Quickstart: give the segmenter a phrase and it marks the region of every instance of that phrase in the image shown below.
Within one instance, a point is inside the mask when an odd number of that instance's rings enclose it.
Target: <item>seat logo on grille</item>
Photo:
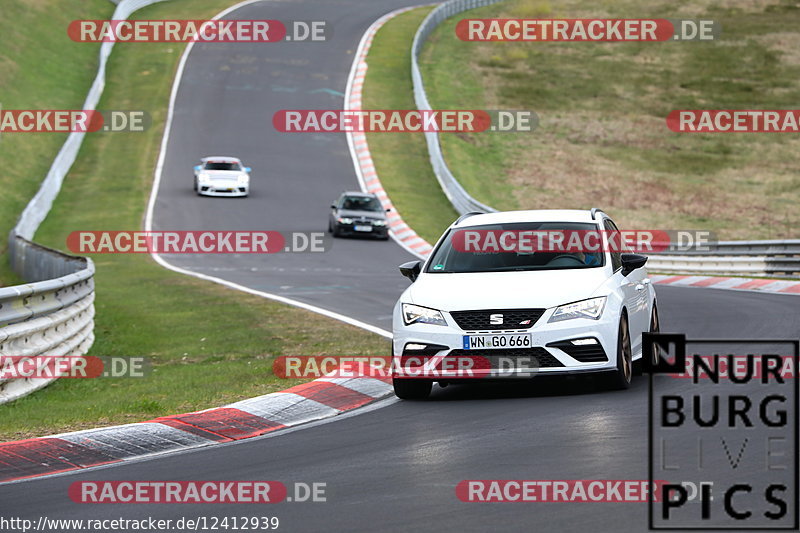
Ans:
[[[490,320],[490,324],[495,325],[499,325],[503,324],[504,320],[503,318],[503,314],[491,314],[489,318]]]

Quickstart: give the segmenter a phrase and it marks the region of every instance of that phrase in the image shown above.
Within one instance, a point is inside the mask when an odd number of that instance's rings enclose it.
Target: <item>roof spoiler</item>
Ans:
[[[472,211],[474,212],[469,212],[462,215],[453,223],[457,224],[469,217],[482,214],[486,214],[484,212],[480,211]]]
[[[605,213],[604,211],[600,209],[595,207],[596,208],[591,208],[591,217],[593,220],[596,219],[596,214],[599,213],[597,212],[606,214]]]

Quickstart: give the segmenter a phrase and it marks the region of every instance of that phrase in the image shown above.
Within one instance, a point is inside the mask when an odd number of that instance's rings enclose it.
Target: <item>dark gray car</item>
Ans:
[[[346,235],[359,235],[370,236],[385,240],[389,238],[388,227],[388,222],[386,218],[386,212],[377,196],[371,193],[355,192],[344,192],[331,207],[328,230],[335,237]]]

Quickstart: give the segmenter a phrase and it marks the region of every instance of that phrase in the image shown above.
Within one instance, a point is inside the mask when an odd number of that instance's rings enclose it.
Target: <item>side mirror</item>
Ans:
[[[622,268],[622,273],[624,277],[628,275],[635,270],[643,267],[648,259],[647,257],[639,254],[625,253],[621,254]]]
[[[244,171],[249,174],[252,170],[251,167],[244,167]]]
[[[194,166],[194,170],[195,172],[199,172],[202,168],[202,166],[200,165],[196,165],[198,166]]]
[[[391,212],[392,210],[392,208],[386,208],[385,211],[387,212]]]
[[[329,206],[333,209],[336,209],[336,207],[337,209],[336,204],[332,204]]]
[[[411,280],[412,284],[416,280],[420,273],[421,269],[422,262],[418,260],[416,261],[411,261],[403,264],[399,266],[399,270],[403,276]]]

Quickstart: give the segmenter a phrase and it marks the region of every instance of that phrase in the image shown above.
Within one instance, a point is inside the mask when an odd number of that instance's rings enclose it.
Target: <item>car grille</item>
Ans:
[[[536,322],[544,313],[546,309],[498,309],[492,310],[452,311],[450,313],[460,328],[465,331],[482,330],[498,330],[527,329],[533,326]],[[503,324],[490,324],[490,315],[502,315],[503,320]],[[531,321],[525,325],[521,323],[526,321]]]
[[[560,341],[560,342],[548,344],[548,346],[559,348],[577,361],[585,363],[600,362],[607,362],[608,358],[601,344],[583,345],[575,345],[568,341]]]
[[[565,366],[545,349],[541,347],[535,347],[533,348],[520,348],[502,349],[481,351],[457,349],[450,352],[447,357],[468,357],[473,359],[473,369],[494,369],[509,368],[508,360],[513,361],[513,366],[517,366],[514,360],[524,358],[519,365],[529,368],[546,368],[561,367]],[[501,358],[505,358],[506,362],[504,366],[500,364]]]

